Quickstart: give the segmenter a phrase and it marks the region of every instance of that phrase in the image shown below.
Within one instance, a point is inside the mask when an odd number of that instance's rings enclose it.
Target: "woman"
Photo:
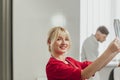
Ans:
[[[51,56],[46,66],[46,72],[48,80],[86,80],[93,76],[95,73],[95,72],[99,70],[107,64],[119,51],[120,53],[120,45],[118,45],[119,40],[117,39],[116,39],[112,42],[111,43],[109,46],[101,56],[93,62],[94,63],[88,61],[82,62],[80,62],[70,57],[67,57],[66,54],[70,48],[71,44],[71,41],[69,33],[65,28],[61,27],[53,27],[50,31],[48,37],[47,43],[49,47],[49,50],[51,54]]]

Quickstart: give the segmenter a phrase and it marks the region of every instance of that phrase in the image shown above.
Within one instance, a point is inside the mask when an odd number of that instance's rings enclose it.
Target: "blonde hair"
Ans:
[[[59,36],[60,35],[69,37],[68,38],[70,42],[70,36],[68,31],[64,28],[60,26],[56,26],[56,27],[51,28],[48,34],[47,43],[49,47],[49,51],[51,52],[51,45],[50,47],[49,43],[53,44],[57,39]],[[71,46],[71,41],[70,44]]]

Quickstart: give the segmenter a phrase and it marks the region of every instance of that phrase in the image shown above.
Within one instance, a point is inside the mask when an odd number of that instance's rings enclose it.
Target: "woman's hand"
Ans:
[[[118,52],[116,53],[120,52],[120,39],[118,38],[116,38],[116,39],[112,41],[108,47],[108,48],[107,51],[108,49],[111,53]]]

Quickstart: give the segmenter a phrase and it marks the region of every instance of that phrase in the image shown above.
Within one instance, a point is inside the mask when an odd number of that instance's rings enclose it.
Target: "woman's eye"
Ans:
[[[67,38],[64,40],[69,41],[69,39]]]
[[[60,39],[61,38],[56,39],[59,41]]]

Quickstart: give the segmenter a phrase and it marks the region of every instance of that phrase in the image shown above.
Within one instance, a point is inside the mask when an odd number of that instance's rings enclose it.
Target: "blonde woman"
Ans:
[[[120,44],[118,39],[113,40],[111,43],[102,55],[97,59],[93,62],[88,61],[80,62],[76,60],[71,57],[67,57],[67,54],[66,54],[70,48],[71,45],[71,41],[69,33],[65,28],[59,26],[57,27],[53,27],[49,32],[49,33],[48,37],[47,42],[51,56],[46,66],[46,72],[48,80],[86,80],[93,76],[95,73],[97,71],[104,67],[114,56],[118,54],[119,51],[120,53]]]

